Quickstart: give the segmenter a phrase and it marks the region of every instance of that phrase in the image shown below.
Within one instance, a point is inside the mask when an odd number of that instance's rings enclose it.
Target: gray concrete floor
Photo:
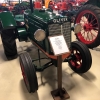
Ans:
[[[52,66],[48,68],[42,72],[43,80],[44,85],[42,84],[40,76],[42,75],[38,71],[37,75],[39,88],[37,92],[35,93],[28,93],[23,80],[19,63],[19,58],[15,59],[16,60],[7,61],[7,60],[4,54],[1,39],[0,40],[0,100],[53,100],[53,99],[50,93],[53,90],[57,88],[57,80],[56,75],[57,77],[56,68],[57,67]],[[73,72],[69,67],[67,63],[63,63],[63,87],[66,89],[70,96],[70,100],[100,100],[100,64],[99,60],[100,56],[100,51],[90,50],[92,55],[92,60],[93,60],[91,69],[86,73],[82,75],[79,75]],[[28,48],[31,48],[33,44],[24,42],[20,43],[17,40],[17,48],[19,53]],[[75,40],[75,37],[73,33],[73,40]]]

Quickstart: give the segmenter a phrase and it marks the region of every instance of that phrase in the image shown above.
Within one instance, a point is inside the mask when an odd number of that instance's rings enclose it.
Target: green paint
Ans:
[[[51,51],[50,44],[48,40],[49,32],[49,25],[52,24],[57,24],[53,21],[56,20],[58,20],[59,23],[59,19],[65,18],[67,19],[67,16],[63,16],[59,15],[58,16],[54,13],[48,9],[44,10],[46,9],[34,9],[33,14],[30,9],[27,9],[24,13],[24,18],[23,16],[23,15],[16,15],[14,19],[14,16],[11,14],[13,13],[7,12],[0,13],[0,18],[2,22],[3,28],[12,27],[12,26],[16,28],[18,32],[17,31],[17,36],[20,42],[21,41],[27,41],[28,37],[30,39],[33,44],[33,42],[37,43],[38,47],[39,46],[45,51],[49,53],[51,53]],[[42,29],[44,30],[46,34],[46,38],[42,41],[38,42],[40,41],[38,41],[34,38],[34,34],[38,29]],[[23,19],[24,19],[25,25],[23,27],[19,27],[16,25],[16,21],[23,21]],[[57,33],[59,34],[62,32]],[[69,19],[67,20],[68,22],[69,20]]]
[[[25,11],[24,14],[25,24],[27,28],[28,33],[28,37],[33,41],[35,41],[35,43],[36,43],[44,50],[49,53],[50,51],[50,45],[48,39],[49,34],[48,25],[53,24],[54,24],[53,19],[67,18],[67,16],[62,16],[60,15],[58,16],[54,13],[48,9],[47,10],[43,9],[42,10],[36,9],[34,9],[33,14],[30,9],[29,9]],[[42,41],[40,42],[36,41],[34,37],[34,33],[35,33],[37,29],[43,29],[46,33],[46,38]]]
[[[14,27],[17,26],[15,21],[14,18],[13,14],[10,12],[1,12],[0,14],[0,18],[2,25],[3,29],[6,29],[10,27]]]

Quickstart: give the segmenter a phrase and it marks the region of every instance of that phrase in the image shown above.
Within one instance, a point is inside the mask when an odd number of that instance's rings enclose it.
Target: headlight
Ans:
[[[76,24],[74,28],[74,32],[77,33],[79,33],[80,32],[82,28],[81,24]]]
[[[45,39],[46,35],[44,30],[40,29],[38,29],[34,34],[34,38],[38,41],[43,41]]]

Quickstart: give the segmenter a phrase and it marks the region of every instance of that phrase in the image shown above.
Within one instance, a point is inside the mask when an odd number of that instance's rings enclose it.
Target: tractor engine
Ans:
[[[25,24],[27,28],[29,38],[36,43],[44,50],[49,53],[51,52],[50,45],[48,40],[48,36],[51,36],[63,34],[67,44],[68,44],[69,48],[70,47],[71,37],[71,23],[69,18],[65,16],[58,15],[58,16],[47,9],[48,10],[42,9],[43,10],[34,9],[34,11],[32,14],[30,10],[26,10],[24,14],[25,22]],[[44,35],[44,38],[42,40],[36,39],[36,36],[34,35],[39,34],[38,38],[39,38],[39,36],[43,37]],[[40,34],[39,33],[40,31]]]

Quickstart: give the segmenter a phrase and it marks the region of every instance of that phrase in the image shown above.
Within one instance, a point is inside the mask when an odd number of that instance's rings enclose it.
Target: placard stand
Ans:
[[[57,39],[57,41],[58,43],[59,41],[58,45],[59,47],[59,42],[60,43],[61,43],[62,40],[62,44],[66,44],[64,46],[65,48],[64,49],[66,48],[66,50],[61,50],[60,50],[62,47],[58,50],[58,49],[57,48],[56,51],[57,49],[58,51],[57,58],[57,71],[58,85],[58,89],[57,89],[53,91],[51,91],[51,95],[53,96],[54,100],[63,100],[68,99],[71,97],[69,95],[63,87],[62,89],[62,54],[66,53],[67,50],[67,52],[68,54],[68,47],[64,39],[63,35],[58,36],[50,37],[49,36],[49,40],[54,53],[56,56],[56,54],[55,47],[56,48],[58,47],[56,47],[57,43],[56,44],[55,46],[54,44]]]
[[[51,91],[52,97],[53,95],[54,100],[62,100],[69,99],[71,97],[69,95],[63,87],[62,89],[62,55],[58,55],[60,56],[57,56],[57,71],[58,85],[58,89],[57,89],[53,91]]]

